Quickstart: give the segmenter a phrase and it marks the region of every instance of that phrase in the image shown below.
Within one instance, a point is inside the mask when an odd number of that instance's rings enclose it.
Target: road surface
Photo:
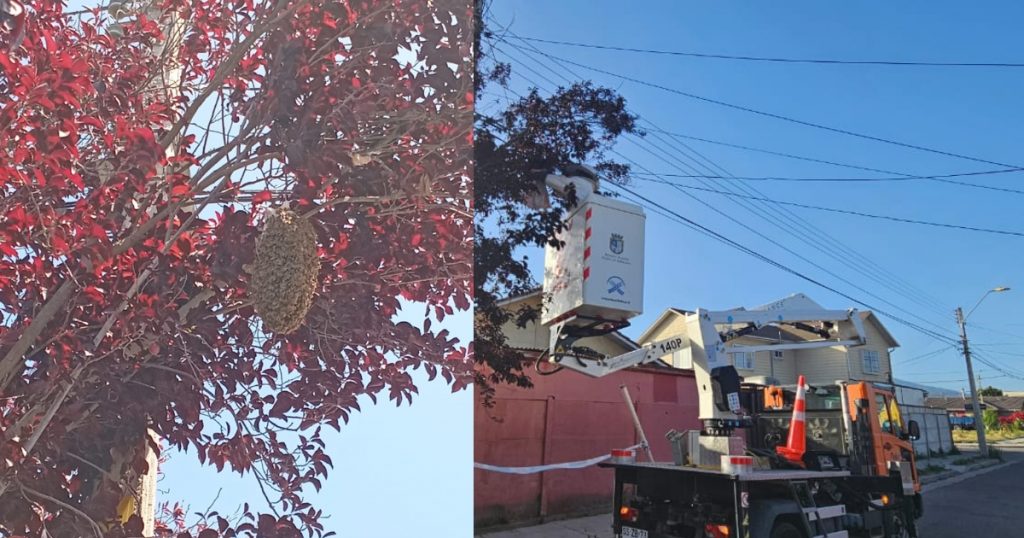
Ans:
[[[985,469],[979,474],[936,483],[924,491],[924,516],[919,522],[919,538],[951,538],[993,536],[1024,536],[1024,524],[1020,521],[1024,507],[1024,448],[1017,447],[1000,449],[1009,465],[992,470]]]

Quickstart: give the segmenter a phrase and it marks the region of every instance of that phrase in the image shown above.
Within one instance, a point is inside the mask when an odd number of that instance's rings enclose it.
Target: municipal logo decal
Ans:
[[[620,255],[624,250],[624,239],[623,235],[614,233],[610,235],[609,247],[610,251],[616,255]]]
[[[619,295],[625,295],[625,289],[624,291],[625,284],[624,280],[620,277],[616,276],[612,276],[607,280],[608,290],[608,294],[616,293]]]

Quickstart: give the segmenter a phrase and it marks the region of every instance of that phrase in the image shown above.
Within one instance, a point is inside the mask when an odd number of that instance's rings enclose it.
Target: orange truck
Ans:
[[[713,467],[690,461],[667,463],[616,462],[602,465],[615,469],[615,534],[625,538],[701,537],[706,538],[917,537],[916,522],[923,510],[912,442],[919,434],[917,423],[903,419],[892,388],[866,382],[839,382],[823,386],[786,387],[743,384],[740,391],[741,407],[750,412],[739,429],[746,452],[760,463],[747,472]]]

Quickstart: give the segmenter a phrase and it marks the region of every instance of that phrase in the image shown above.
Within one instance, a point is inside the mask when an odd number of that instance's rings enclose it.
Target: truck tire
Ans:
[[[783,519],[779,519],[775,523],[770,534],[770,538],[804,538],[804,532],[791,522]]]

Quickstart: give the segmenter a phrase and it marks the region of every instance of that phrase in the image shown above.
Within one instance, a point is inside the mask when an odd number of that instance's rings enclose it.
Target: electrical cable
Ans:
[[[872,214],[838,208],[832,208],[744,195],[739,193],[679,184],[675,182],[648,178],[639,179],[670,185],[681,188],[694,190],[767,202],[813,210],[839,213],[868,218],[887,220],[898,222],[979,232],[1024,237],[1024,232],[984,228],[962,225],[924,221],[893,216]]]
[[[865,276],[887,287],[896,293],[905,297],[927,308],[935,308],[944,309],[944,306],[938,301],[930,297],[922,291],[917,289],[911,284],[890,273],[886,276],[878,277],[871,273],[876,273],[883,275],[888,272],[882,268],[876,268],[871,264],[866,264],[862,266],[867,268]],[[779,226],[777,221],[774,222],[763,214],[752,210],[747,206],[740,204],[744,208],[750,210],[759,216],[771,222],[787,233],[823,252],[833,258],[842,261],[844,264],[847,260],[815,243],[808,242],[806,238],[796,234],[787,226]],[[514,47],[517,51],[550,71],[556,75],[566,79],[564,73],[556,71],[542,62],[536,59],[528,52],[506,40],[501,40]],[[800,229],[801,226],[814,226],[794,213],[778,207],[780,215],[792,215],[791,222],[798,221],[803,224],[796,224],[796,229]],[[680,143],[701,157],[719,170],[728,174],[722,167],[714,163],[692,148],[686,145],[684,141]],[[579,74],[574,72],[571,68],[562,64],[556,59],[552,59],[552,61],[564,70],[572,74],[578,78],[582,78]],[[903,283],[898,286],[890,286],[885,281],[886,278]],[[542,54],[537,48],[527,42],[526,45],[535,51]],[[830,238],[838,244],[842,242],[826,233],[824,234]],[[557,86],[556,84],[545,76],[544,78],[553,84]],[[749,188],[754,192],[761,194],[757,189]],[[864,258],[864,256],[853,252],[854,254]],[[533,72],[537,73],[534,69],[528,69]],[[502,50],[502,54],[509,54]],[[644,123],[650,123],[648,119]],[[661,130],[655,126],[655,130]],[[912,293],[906,290],[914,290]],[[847,248],[848,252],[853,249]],[[931,304],[926,306],[929,301]],[[920,297],[915,297],[915,294]]]
[[[848,257],[842,257],[825,249],[820,245],[810,241],[804,236],[794,233],[791,228],[795,223],[795,229],[799,229],[804,226],[813,226],[813,225],[790,211],[782,210],[779,213],[784,216],[787,214],[792,216],[790,225],[780,225],[778,221],[768,217],[766,214],[741,203],[740,205],[749,211],[775,225],[782,231],[791,235],[830,256],[844,264],[848,261]],[[827,270],[772,239],[767,237],[732,217],[711,206],[702,200],[691,195],[687,194],[691,198],[708,207],[772,243],[792,253],[816,267],[837,276]],[[911,284],[904,282],[900,285],[896,286],[891,286],[884,281],[885,277],[879,278],[869,272],[868,277],[915,302],[924,305],[928,308],[935,308],[937,304],[939,308],[944,308],[939,302],[932,299],[932,303],[929,307],[911,294],[905,291],[906,288],[914,288]],[[516,49],[519,53],[558,76],[568,80],[564,73],[557,71],[534,57],[529,52],[505,40],[501,40],[503,41]],[[885,302],[910,315],[939,328],[939,326],[899,307],[890,302],[871,293],[871,295]],[[702,158],[713,166],[728,174],[723,168],[684,143],[681,144]],[[530,71],[540,76],[554,86],[559,86],[554,81],[526,65],[521,63],[519,64]],[[563,65],[556,60],[551,60],[565,71],[570,73],[578,78],[582,78],[579,74],[575,73],[572,69]],[[542,54],[543,53],[528,43],[525,44],[535,51]],[[825,235],[837,243],[842,243],[837,239],[830,236],[826,233]],[[658,147],[647,139],[643,140],[653,147]],[[509,56],[508,52],[496,47],[504,55]],[[679,163],[693,170],[693,168],[679,160]],[[894,275],[887,276],[898,281],[900,279]],[[751,188],[752,191],[761,194],[760,191]],[[641,148],[649,153],[654,154],[645,148]],[[690,159],[697,163],[693,157],[687,156]],[[642,120],[646,123],[650,123],[649,120]],[[880,274],[885,272],[882,270],[878,270]],[[846,282],[852,284],[848,280],[842,279]],[[867,291],[862,288],[857,287],[862,291]],[[924,298],[923,292],[918,292]],[[657,157],[664,160],[662,157],[655,155]],[[872,267],[869,263],[866,267]],[[534,86],[538,86],[534,81]],[[677,150],[682,154],[682,150]],[[661,148],[657,148],[662,152]]]
[[[936,350],[915,356],[904,360],[900,360],[901,366],[906,366],[924,359],[932,357],[947,351],[951,349],[956,349],[956,346],[946,346]]]
[[[541,43],[592,49],[697,58],[778,63],[820,64],[839,65],[863,65],[917,67],[961,67],[984,68],[1024,68],[1024,63],[1002,62],[947,62],[925,61],[881,60],[848,60],[815,58],[770,57],[677,51],[626,47],[565,41],[519,36],[523,40]]]
[[[869,304],[832,287],[776,261],[696,222],[683,216],[677,212],[667,208],[648,198],[641,195],[622,185],[614,185],[613,188],[624,191],[642,200],[647,203],[665,211],[675,218],[690,224],[708,232],[721,242],[756,258],[783,271],[824,289],[832,292],[855,303],[892,319],[919,332],[942,342],[955,343],[954,339],[922,327]]]
[[[857,132],[782,115],[699,95],[599,68],[594,67],[540,51],[539,53],[551,59],[555,60],[626,81],[657,89],[692,99],[765,117],[849,136],[945,156],[955,158],[994,165],[1006,168],[1013,168],[1013,165],[938,149]],[[515,33],[508,34],[518,38]]]
[[[548,81],[551,84],[555,86],[558,86],[558,84],[557,84],[553,81],[542,74],[541,74],[535,70],[531,70],[533,69],[526,67],[528,68],[526,69],[532,73],[534,73]],[[502,49],[495,47],[496,48],[497,48],[503,53],[507,55],[508,55],[508,53]],[[922,320],[932,325],[935,325],[926,320]],[[882,314],[886,314],[882,311],[879,311],[881,315]],[[863,290],[863,288],[857,288],[860,289],[861,291],[865,291],[867,290]],[[535,81],[533,85],[538,86]],[[873,295],[872,293],[872,297],[873,296],[879,297],[877,295]],[[915,317],[917,317],[911,314],[910,314],[911,316]],[[894,316],[893,316],[894,319],[898,318]],[[525,52],[521,50],[520,50],[520,52]],[[824,268],[819,266],[821,265],[817,265],[821,268]],[[896,306],[897,308],[902,309],[897,306]],[[938,333],[933,333],[933,335],[936,334]],[[849,284],[849,281],[845,281],[848,282]],[[934,326],[938,327],[937,325]],[[805,258],[804,258],[805,260],[807,259]],[[855,284],[854,286],[856,287]],[[548,69],[550,69],[549,67]],[[883,298],[882,300],[884,300]],[[887,300],[886,302],[888,302]],[[904,312],[906,312],[905,310]],[[941,330],[941,327],[940,328]],[[926,330],[927,332],[927,329]]]
[[[924,179],[940,179],[958,177],[1005,174],[1024,171],[1024,168],[1008,168],[1003,169],[933,175],[912,175],[893,177],[865,178],[815,177],[750,176],[703,175],[699,174],[690,175],[656,172],[649,174],[664,177],[695,178],[752,181],[818,182],[838,182],[842,183],[910,181]],[[984,185],[968,184],[968,186],[975,186],[981,188],[996,188]]]

